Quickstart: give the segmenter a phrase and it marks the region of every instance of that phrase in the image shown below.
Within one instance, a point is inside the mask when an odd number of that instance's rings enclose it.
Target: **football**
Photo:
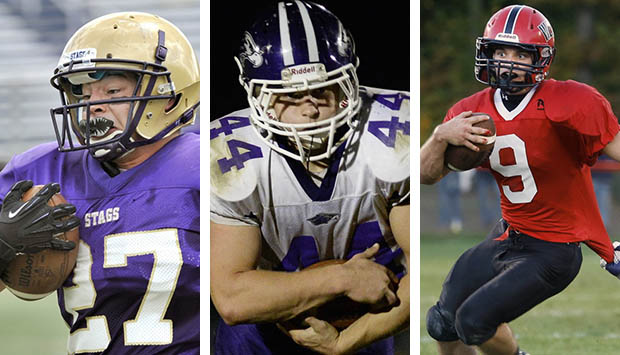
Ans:
[[[496,132],[495,124],[490,116],[488,120],[482,121],[474,125],[474,127],[479,127],[488,129],[491,133],[486,144],[475,144],[480,150],[476,152],[464,146],[456,146],[449,144],[445,152],[444,159],[445,166],[454,171],[463,171],[475,168],[481,165],[490,155],[494,147]],[[473,113],[472,116],[481,115],[488,116],[486,113]]]
[[[371,305],[354,301],[344,295],[319,306],[309,310],[288,321],[286,321],[278,324],[287,330],[307,328],[308,326],[304,320],[307,316],[312,316],[321,320],[328,322],[338,330],[343,330],[363,315],[371,311]],[[339,259],[332,259],[319,262],[311,265],[300,272],[336,264],[343,264],[347,260]]]
[[[2,281],[11,292],[19,298],[30,301],[41,299],[57,290],[63,283],[72,271],[75,265],[77,257],[79,236],[78,227],[63,234],[60,238],[73,241],[77,246],[69,251],[62,251],[47,249],[34,254],[27,254],[19,255],[12,261],[4,272],[1,277]],[[44,186],[41,185],[34,186],[23,195],[22,200],[27,202],[38,191]],[[49,200],[48,205],[53,206],[68,202],[60,194],[56,194]]]

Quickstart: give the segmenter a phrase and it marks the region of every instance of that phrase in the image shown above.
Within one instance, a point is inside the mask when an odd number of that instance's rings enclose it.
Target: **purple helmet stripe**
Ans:
[[[302,20],[307,41],[308,48],[309,62],[319,62],[318,47],[315,34],[312,22],[309,15],[308,11],[301,1],[295,1],[299,9]]]
[[[504,33],[513,33],[515,25],[517,21],[518,16],[523,6],[517,5],[519,6],[514,6],[511,10],[507,18],[506,23],[504,29]]]

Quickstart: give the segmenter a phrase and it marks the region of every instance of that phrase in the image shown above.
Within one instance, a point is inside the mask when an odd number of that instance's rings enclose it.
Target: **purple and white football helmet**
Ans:
[[[354,118],[360,108],[359,87],[356,71],[359,61],[355,53],[353,38],[337,18],[323,6],[305,1],[278,2],[276,9],[263,15],[243,36],[239,56],[235,58],[240,70],[239,81],[246,91],[251,111],[251,122],[261,138],[274,150],[284,155],[305,163],[328,158],[353,131],[357,123]],[[280,122],[272,107],[275,95],[297,93],[326,87],[336,85],[341,89],[337,114],[327,119],[311,123],[295,124]],[[280,136],[293,143],[298,152],[293,152],[279,145],[276,141]],[[309,142],[318,142],[325,148],[317,152],[307,149]]]

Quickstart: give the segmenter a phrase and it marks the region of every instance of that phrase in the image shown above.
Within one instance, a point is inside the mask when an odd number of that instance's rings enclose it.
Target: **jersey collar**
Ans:
[[[510,111],[506,108],[501,97],[501,89],[496,89],[494,93],[494,104],[496,109],[502,118],[507,121],[510,121],[523,111],[530,101],[537,89],[538,85],[532,88],[525,96],[520,103],[514,110]]]

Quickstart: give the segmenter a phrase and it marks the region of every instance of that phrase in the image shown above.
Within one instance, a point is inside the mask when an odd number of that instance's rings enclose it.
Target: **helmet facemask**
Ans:
[[[239,81],[246,91],[251,112],[250,121],[261,139],[272,149],[288,158],[297,160],[305,164],[328,159],[351,134],[357,124],[355,117],[360,108],[359,87],[356,71],[359,61],[355,51],[355,43],[350,33],[335,16],[321,5],[305,1],[282,1],[267,9],[243,35],[238,55],[235,59],[240,69]],[[329,118],[324,110],[320,110],[319,119],[313,115],[304,123],[285,123],[306,121],[304,115],[293,118],[285,111],[283,117],[277,117],[273,105],[285,95],[292,96],[310,94],[314,96],[313,91],[328,87],[337,88],[339,99],[336,103],[337,111]],[[299,101],[299,106],[289,105],[291,109],[300,108],[303,103]]]
[[[198,62],[190,43],[178,28],[166,20],[151,14],[136,12],[121,12],[103,16],[93,20],[81,27],[67,42],[50,82],[59,92],[62,105],[50,110],[60,151],[64,152],[88,149],[95,158],[102,162],[113,161],[141,146],[153,143],[171,136],[183,127],[192,124],[199,106],[199,87],[200,83]],[[97,97],[83,96],[82,87],[89,85],[105,79],[109,75],[120,75],[137,80],[134,90],[123,90],[122,97],[109,93],[100,93]],[[116,125],[110,131],[111,120],[104,117],[98,117],[96,104],[110,109],[116,105],[127,105],[127,117],[118,117],[124,114],[125,108],[115,110]]]
[[[65,68],[59,68],[51,80],[52,85],[60,91],[62,107],[52,108],[51,112],[60,151],[68,151],[88,149],[94,157],[102,161],[114,160],[126,154],[139,146],[152,143],[162,138],[168,131],[153,137],[145,137],[139,133],[138,126],[141,120],[151,120],[154,112],[161,112],[170,100],[177,98],[169,73],[165,67],[151,63],[133,63],[125,61],[114,61],[107,63],[103,60],[91,60],[102,64],[95,69],[83,67],[81,61],[70,62]],[[123,75],[135,78],[136,85],[131,96],[92,101],[86,101],[81,98],[82,85],[95,82],[109,75]],[[126,119],[124,129],[102,139],[98,136],[105,136],[112,122],[100,117],[92,117],[91,107],[95,105],[123,105],[130,105]],[[61,117],[62,125],[58,125],[57,116]],[[158,83],[157,87],[153,90],[153,83]],[[158,94],[150,94],[154,90]]]
[[[348,138],[358,123],[353,119],[360,109],[359,88],[354,65],[350,64],[328,73],[320,63],[284,69],[282,74],[283,80],[262,80],[258,79],[246,80],[240,75],[240,81],[247,93],[247,97],[251,110],[251,121],[257,132],[271,148],[288,157],[304,163],[326,159],[338,148],[339,144]],[[336,114],[331,117],[307,123],[285,123],[277,115],[273,106],[278,97],[282,95],[306,95],[315,90],[330,87],[336,87]],[[294,71],[305,71],[314,71],[314,75],[296,75]]]
[[[475,75],[478,81],[495,88],[500,88],[507,92],[517,92],[525,88],[533,87],[544,80],[548,76],[548,71],[553,55],[552,49],[547,46],[541,46],[495,41],[482,38],[478,38],[476,42]],[[496,49],[501,46],[511,46],[531,53],[533,58],[532,64],[528,64],[498,59],[494,59],[493,54]],[[514,80],[517,76],[516,71],[525,73],[525,82],[515,82]],[[502,73],[502,69],[508,69]]]

